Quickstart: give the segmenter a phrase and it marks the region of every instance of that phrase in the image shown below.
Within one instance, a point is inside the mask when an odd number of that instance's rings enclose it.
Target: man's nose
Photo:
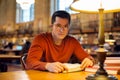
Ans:
[[[64,31],[64,27],[61,27],[60,30],[62,33]]]

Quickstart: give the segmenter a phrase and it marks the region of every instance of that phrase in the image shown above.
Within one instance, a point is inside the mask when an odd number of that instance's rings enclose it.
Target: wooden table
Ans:
[[[0,71],[2,72],[6,72],[8,69],[8,67],[6,63],[6,60],[20,60],[21,56],[19,55],[14,55],[4,54],[0,54],[0,65],[2,65]]]
[[[6,72],[0,73],[0,80],[85,80],[86,77],[91,74],[95,74],[93,73],[91,73],[83,71],[79,72],[67,73],[60,73],[56,74],[58,73],[45,72],[32,70],[27,70],[29,71],[20,71],[10,72]],[[120,75],[115,75],[118,79],[119,80],[120,80]]]
[[[0,49],[1,51],[12,52],[18,52],[22,50],[12,49]]]
[[[19,55],[21,51],[22,50],[14,49],[0,49],[1,52],[3,52],[7,54],[12,53],[16,55]]]
[[[3,59],[12,59],[10,60],[15,59],[20,59],[21,56],[19,55],[14,55],[4,54],[0,54],[0,60]]]

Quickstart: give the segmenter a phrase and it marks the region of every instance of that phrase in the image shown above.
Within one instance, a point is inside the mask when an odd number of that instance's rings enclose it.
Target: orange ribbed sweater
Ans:
[[[64,63],[68,62],[72,54],[75,54],[80,61],[81,61],[86,57],[90,57],[89,54],[87,54],[76,39],[70,36],[66,36],[64,40],[63,40],[61,45],[55,45],[53,41],[52,34],[50,33],[43,33],[39,35],[34,38],[28,53],[27,60],[26,58],[27,69],[43,70],[45,70],[45,66],[47,62],[60,62]]]

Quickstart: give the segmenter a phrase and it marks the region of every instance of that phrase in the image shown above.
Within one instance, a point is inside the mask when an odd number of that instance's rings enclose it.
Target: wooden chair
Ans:
[[[22,67],[25,71],[26,67],[26,63],[27,53],[26,53],[22,55],[20,59],[22,66]]]
[[[6,64],[2,62],[0,62],[0,72],[7,72],[8,68],[7,64]]]

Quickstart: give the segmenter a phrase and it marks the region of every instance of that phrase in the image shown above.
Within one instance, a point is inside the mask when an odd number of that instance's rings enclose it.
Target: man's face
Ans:
[[[56,17],[55,22],[53,24],[52,30],[53,38],[57,40],[61,40],[65,38],[65,37],[68,33],[69,28],[69,24],[68,19],[64,18]]]

